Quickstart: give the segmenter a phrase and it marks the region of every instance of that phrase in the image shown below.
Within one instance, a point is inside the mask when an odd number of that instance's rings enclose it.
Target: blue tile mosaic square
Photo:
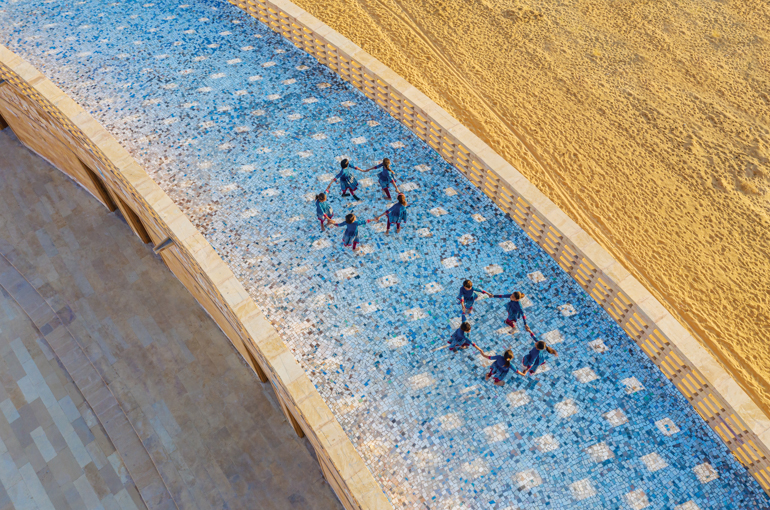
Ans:
[[[27,59],[93,115],[129,150],[204,234],[278,330],[397,509],[769,509],[770,505],[762,490],[662,373],[587,294],[483,194],[409,131],[319,63],[230,4],[212,0],[183,0],[187,2],[27,1],[0,0],[0,42]],[[534,335],[559,351],[534,375],[525,378],[511,373],[500,388],[485,379],[490,363],[472,348],[454,353],[445,346],[462,319],[456,296],[464,279],[493,294],[526,293],[521,303]],[[330,184],[345,158],[364,171],[387,157],[408,200],[408,216],[399,233],[386,231],[385,219],[360,226],[358,252],[342,246],[343,228],[320,229],[314,198]],[[489,354],[513,350],[515,367],[534,344],[520,321],[516,333],[504,323],[507,298],[480,297],[470,317],[470,339]],[[381,214],[393,204],[381,191],[376,173],[354,170],[359,200],[341,195],[338,183],[332,184],[328,200],[336,222],[351,212],[364,221]]]

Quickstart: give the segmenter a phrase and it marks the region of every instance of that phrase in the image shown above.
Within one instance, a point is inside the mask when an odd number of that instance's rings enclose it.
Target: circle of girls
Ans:
[[[480,355],[492,362],[485,379],[497,386],[504,386],[507,377],[511,371],[525,377],[534,373],[545,364],[549,355],[558,356],[557,352],[543,341],[538,341],[528,324],[520,301],[526,296],[521,292],[496,295],[481,289],[474,289],[471,280],[465,280],[461,285],[457,298],[462,310],[462,321],[460,326],[451,336],[445,347],[454,352],[472,347],[478,350]],[[391,226],[395,226],[396,233],[400,233],[402,225],[406,223],[408,203],[405,194],[398,189],[395,173],[392,169],[390,160],[386,158],[379,164],[366,170],[350,165],[349,159],[344,159],[340,162],[341,170],[331,181],[324,192],[315,196],[316,214],[323,232],[328,225],[345,228],[342,239],[344,246],[357,250],[359,243],[358,228],[372,222],[379,221],[383,216],[387,217],[386,235],[390,233]],[[492,298],[509,299],[506,305],[507,317],[503,322],[517,332],[517,324],[520,319],[525,329],[531,336],[535,345],[522,359],[518,368],[512,367],[513,353],[509,348],[501,355],[494,355],[486,353],[470,340],[471,325],[465,318],[472,314],[474,304],[480,293]],[[327,196],[333,183],[339,182],[342,196],[359,200],[355,193],[358,188],[358,182],[352,169],[365,173],[379,169],[378,178],[379,184],[386,198],[392,199],[390,188],[392,184],[397,194],[397,202],[377,217],[367,220],[359,220],[354,213],[346,214],[344,221],[337,223],[333,219],[334,213]]]

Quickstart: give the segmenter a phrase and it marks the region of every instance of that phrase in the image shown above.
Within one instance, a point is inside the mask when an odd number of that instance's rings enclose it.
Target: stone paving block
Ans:
[[[75,420],[71,422],[74,429],[80,439],[84,445],[87,445],[93,441],[94,441],[94,437],[87,425],[82,417],[80,417]]]
[[[124,489],[123,484],[110,463],[105,460],[105,464],[99,469],[99,474],[111,493],[114,495]]]
[[[31,464],[26,464],[20,468],[20,472],[29,491],[36,505],[39,510],[54,510],[54,506],[51,501],[45,489],[39,479]]]
[[[58,452],[56,457],[49,461],[48,466],[58,485],[63,487],[68,483],[72,482],[81,475],[80,467],[69,449],[65,449]]]
[[[100,472],[92,462],[91,464],[86,465],[84,469],[87,480],[100,500],[112,492],[111,491],[101,476]]]

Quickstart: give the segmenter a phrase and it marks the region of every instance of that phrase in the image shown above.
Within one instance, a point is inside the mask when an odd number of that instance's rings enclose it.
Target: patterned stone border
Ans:
[[[291,2],[284,0],[228,0],[319,60],[406,126],[461,172],[499,206],[603,307],[675,385],[712,429],[721,437],[730,450],[770,495],[770,420],[712,355],[616,260],[510,164],[450,115],[404,79],[349,40]]]
[[[106,205],[115,203],[139,237],[157,246],[166,244],[160,254],[166,264],[211,316],[264,383],[269,380],[288,419],[299,435],[306,435],[313,446],[325,477],[347,510],[392,509],[392,506],[325,402],[278,334],[228,267],[194,225],[121,145],[82,108],[22,58],[0,44],[0,114],[24,143],[51,161]],[[82,167],[73,170],[72,161]],[[165,242],[167,238],[174,242],[169,246]]]

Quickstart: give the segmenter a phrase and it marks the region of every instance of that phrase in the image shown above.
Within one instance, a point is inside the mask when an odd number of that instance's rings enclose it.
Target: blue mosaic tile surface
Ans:
[[[0,41],[27,59],[94,115],[143,165],[192,220],[231,267],[284,338],[397,508],[461,509],[674,508],[678,510],[768,508],[768,498],[678,392],[589,296],[488,200],[417,138],[324,67],[231,5],[214,1],[180,3],[24,1],[0,1]],[[460,312],[455,299],[462,280],[470,277],[477,287],[497,293],[526,292],[525,311],[536,336],[548,339],[560,354],[533,378],[510,377],[502,389],[484,381],[487,363],[471,349],[457,354],[442,348],[458,324]],[[409,220],[400,234],[383,235],[384,222],[361,227],[363,247],[357,255],[341,246],[342,228],[320,232],[312,196],[325,188],[343,156],[365,169],[388,156],[410,200]],[[510,334],[503,323],[505,299],[483,299],[475,305],[471,338],[488,352],[512,348],[519,360],[532,346],[527,333]],[[364,220],[384,211],[390,203],[378,189],[376,173],[358,174],[360,203],[340,197],[335,185],[330,198],[336,219],[353,210]]]

